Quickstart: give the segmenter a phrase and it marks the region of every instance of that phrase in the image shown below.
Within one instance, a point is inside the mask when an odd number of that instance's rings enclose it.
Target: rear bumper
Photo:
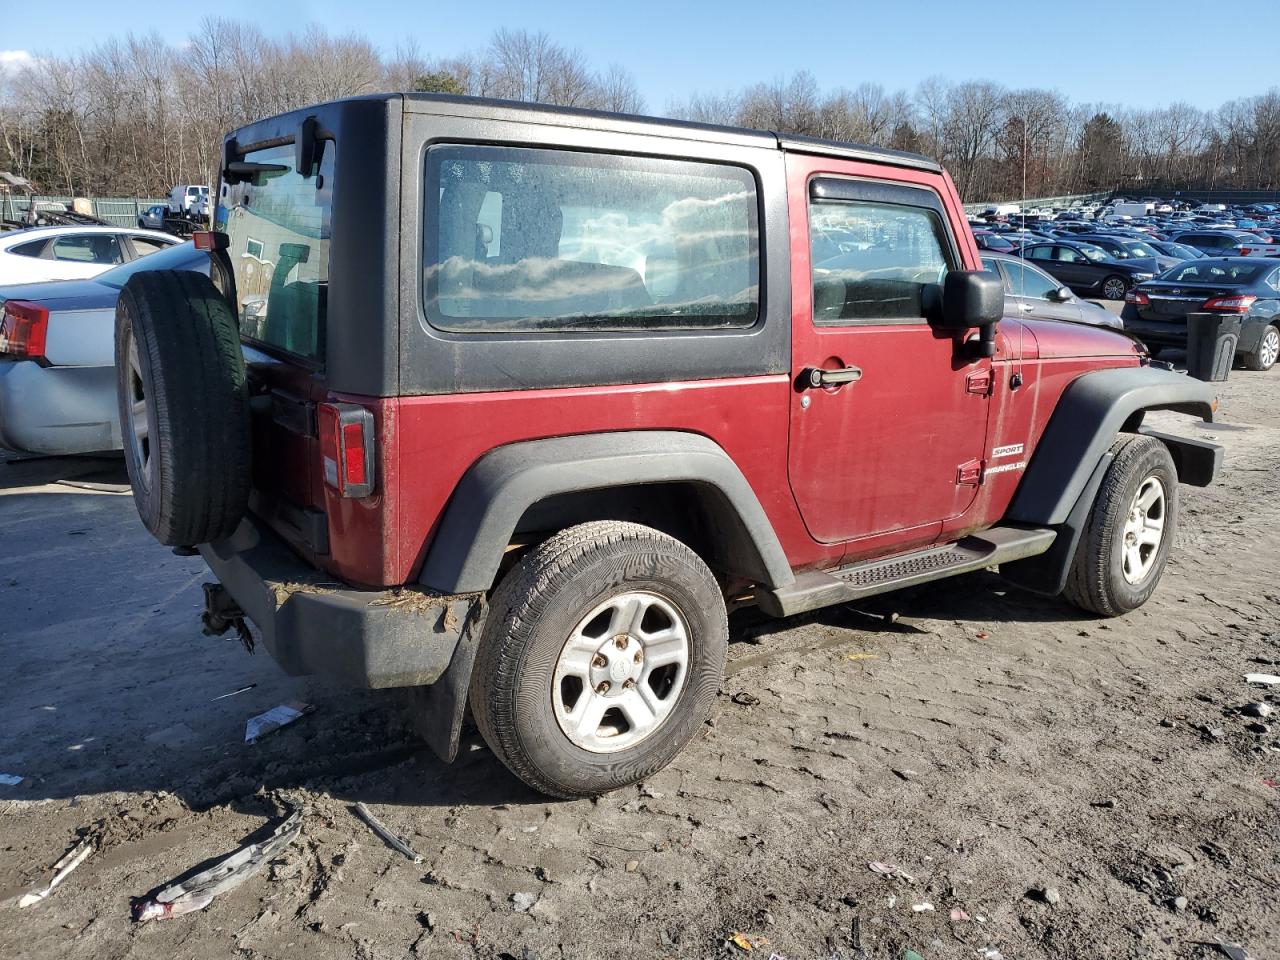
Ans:
[[[122,446],[118,418],[114,367],[42,367],[30,360],[0,360],[0,446],[13,450],[54,456],[119,450]]]
[[[375,688],[420,686],[435,683],[449,666],[462,635],[484,611],[478,595],[433,595],[419,590],[381,591],[354,589],[325,578],[324,574],[299,559],[276,535],[250,516],[245,518],[231,538],[198,547],[206,563],[261,634],[262,643],[285,671],[294,675],[323,674],[353,686]]]

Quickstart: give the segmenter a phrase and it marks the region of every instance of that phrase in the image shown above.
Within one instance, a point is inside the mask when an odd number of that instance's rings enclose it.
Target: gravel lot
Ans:
[[[674,765],[641,787],[591,802],[550,802],[525,790],[470,733],[459,763],[449,768],[414,740],[398,696],[345,691],[320,681],[284,677],[265,653],[248,657],[237,642],[200,636],[202,562],[175,557],[147,537],[110,461],[0,463],[0,652],[8,679],[0,708],[0,770],[26,779],[0,789],[0,956],[88,958],[712,957],[863,958],[927,957],[1092,958],[1217,956],[1215,940],[1247,944],[1250,958],[1280,958],[1280,718],[1252,720],[1237,709],[1253,700],[1280,705],[1280,689],[1246,685],[1245,672],[1280,673],[1280,499],[1280,375],[1233,372],[1216,425],[1162,415],[1157,421],[1227,445],[1226,475],[1210,490],[1183,489],[1183,524],[1172,566],[1151,604],[1120,621],[1090,620],[1063,604],[1022,594],[987,572],[781,623],[736,617],[728,678],[714,719]],[[130,922],[130,901],[264,833],[290,803],[306,805],[302,837],[266,870],[196,914],[144,925]],[[14,896],[43,881],[80,831],[96,835],[100,849],[42,904],[19,910]],[[250,746],[243,743],[245,719],[292,699],[314,704],[314,713]],[[362,800],[425,857],[418,866],[386,847],[351,811]],[[872,860],[898,865],[913,881],[872,871]]]

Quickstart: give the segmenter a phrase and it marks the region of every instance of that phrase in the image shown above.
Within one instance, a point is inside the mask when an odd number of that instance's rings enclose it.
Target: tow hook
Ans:
[[[205,609],[201,616],[204,634],[210,636],[221,636],[234,627],[238,637],[248,653],[254,654],[255,642],[246,622],[245,614],[222,584],[218,583],[203,583]]]

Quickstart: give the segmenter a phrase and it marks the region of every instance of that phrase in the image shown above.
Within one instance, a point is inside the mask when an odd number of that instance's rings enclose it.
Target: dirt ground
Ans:
[[[1280,689],[1246,685],[1245,672],[1280,673],[1280,375],[1236,372],[1224,386],[1219,424],[1161,415],[1157,421],[1227,446],[1226,474],[1209,490],[1183,489],[1183,522],[1175,556],[1155,599],[1130,617],[1104,622],[1009,587],[987,572],[781,623],[736,617],[728,678],[713,720],[672,766],[645,785],[592,802],[553,802],[528,792],[470,732],[458,763],[446,767],[412,737],[400,699],[283,675],[265,653],[249,657],[237,642],[200,636],[202,562],[176,557],[146,537],[114,464],[53,461],[0,465],[0,656],[0,771],[25,778],[0,790],[0,958],[453,958],[739,957],[944,958],[1210,958],[1218,940],[1246,944],[1249,958],[1280,958],[1280,716],[1260,721],[1238,713],[1251,700],[1280,705]],[[130,922],[130,901],[268,831],[290,804],[305,805],[302,837],[265,870],[199,913],[145,925]],[[20,911],[15,896],[48,879],[50,866],[85,832],[98,838],[98,851],[43,903]],[[243,743],[246,718],[293,699],[315,705],[314,713],[250,746]],[[363,800],[425,858],[418,866],[388,848],[351,812]],[[894,863],[913,880],[875,873],[871,861]],[[93,489],[52,482],[79,474]]]

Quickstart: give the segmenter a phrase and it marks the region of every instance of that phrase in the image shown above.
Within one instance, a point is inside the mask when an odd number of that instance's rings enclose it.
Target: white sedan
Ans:
[[[121,449],[122,443],[117,409],[114,361],[114,313],[120,290],[133,273],[154,269],[188,270],[209,273],[209,255],[187,242],[150,257],[121,265],[91,280],[69,280],[0,286],[0,448],[27,454],[58,455],[104,452]]]
[[[54,280],[87,279],[180,242],[178,238],[163,232],[106,226],[52,226],[27,228],[0,234],[0,285]]]

